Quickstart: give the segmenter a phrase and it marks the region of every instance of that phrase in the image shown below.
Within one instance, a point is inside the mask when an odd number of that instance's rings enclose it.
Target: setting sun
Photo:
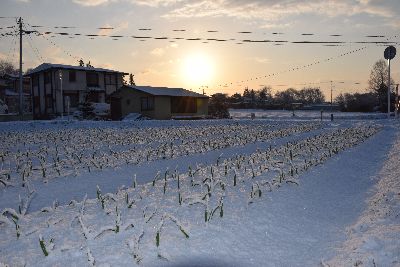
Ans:
[[[193,54],[187,57],[184,61],[182,67],[182,74],[186,82],[193,86],[200,86],[205,84],[210,81],[214,74],[214,65],[212,61],[209,57],[203,54],[199,53],[197,54]]]

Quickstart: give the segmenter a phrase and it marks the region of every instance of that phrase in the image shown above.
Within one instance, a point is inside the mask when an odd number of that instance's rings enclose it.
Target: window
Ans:
[[[39,80],[38,76],[36,75],[35,74],[32,78],[32,85],[34,86],[38,86]]]
[[[76,71],[69,71],[69,82],[76,82]]]
[[[78,107],[79,103],[79,97],[78,93],[66,93],[64,94],[65,108],[67,107],[67,102],[68,104],[67,98],[69,98],[69,101],[70,107]]]
[[[98,87],[99,85],[99,80],[98,73],[91,72],[87,72],[86,74],[87,86],[90,87]]]
[[[141,100],[141,110],[143,111],[147,111],[154,110],[154,97],[142,97]]]
[[[45,84],[46,84],[50,83],[51,79],[51,73],[49,72],[45,72],[44,75],[44,80]]]
[[[45,99],[46,103],[46,107],[48,108],[52,108],[53,102],[53,100],[52,95],[46,95]]]
[[[196,98],[192,97],[171,97],[171,112],[174,113],[196,113],[197,111]]]
[[[113,74],[106,74],[105,78],[107,86],[108,85],[112,85],[116,84],[116,76]]]
[[[40,100],[39,96],[35,96],[33,100],[35,108],[38,108],[40,105]]]

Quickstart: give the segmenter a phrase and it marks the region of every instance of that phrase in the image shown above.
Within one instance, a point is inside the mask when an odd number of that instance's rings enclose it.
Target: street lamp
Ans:
[[[61,93],[61,102],[62,108],[61,113],[61,117],[63,120],[64,104],[63,92],[62,83],[62,70],[59,70],[60,87]]]

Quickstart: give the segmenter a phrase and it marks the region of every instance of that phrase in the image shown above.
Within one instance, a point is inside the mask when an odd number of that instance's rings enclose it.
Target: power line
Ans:
[[[44,60],[36,46],[33,45],[33,41],[30,35],[31,34],[25,34],[29,37],[27,39],[28,43],[33,51],[35,55],[39,60],[40,62],[44,62]],[[22,25],[25,26],[25,23]]]
[[[27,41],[29,45],[33,51],[35,55],[39,60],[40,62],[44,62],[44,60],[37,48],[32,45],[33,41],[30,36],[29,34],[27,40]]]
[[[309,64],[306,64],[301,66],[293,67],[283,71],[277,72],[262,76],[255,77],[245,80],[234,82],[230,82],[222,84],[217,85],[217,87],[227,87],[231,85],[238,84],[238,85],[252,81],[258,80],[261,79],[273,77],[282,74],[294,71],[296,71],[311,67],[325,62],[331,61],[335,59],[349,55],[366,49],[368,48],[366,46],[361,48],[349,51],[350,52],[343,53],[336,56],[331,57],[320,60],[315,61]]]
[[[374,44],[378,45],[383,44],[397,44],[400,42],[394,41],[389,41],[390,36],[387,36],[379,34],[372,34],[361,36],[364,38],[372,39],[367,41],[354,41],[338,40],[292,40],[270,39],[254,39],[232,38],[226,38],[215,36],[215,34],[220,34],[222,31],[212,30],[205,31],[208,33],[212,33],[214,37],[210,38],[204,37],[172,36],[160,35],[162,36],[146,35],[147,36],[139,35],[129,35],[101,34],[100,32],[94,33],[87,33],[48,31],[42,31],[40,32],[36,30],[39,34],[57,36],[68,36],[69,38],[86,37],[90,39],[95,39],[101,37],[108,37],[113,39],[111,40],[119,40],[122,38],[133,38],[143,42],[149,40],[167,40],[171,42],[175,42],[179,40],[190,41],[199,41],[203,43],[218,42],[232,42],[236,44],[263,43],[267,43],[273,45],[296,44],[319,44],[325,46],[342,46],[346,44]],[[43,28],[66,29],[83,29],[82,27],[72,26],[48,26],[50,27],[35,25],[32,28]],[[321,35],[313,33],[298,33],[299,36],[307,36],[337,37],[343,37],[343,34],[339,34]],[[252,31],[236,31],[236,34],[244,35],[252,34]],[[172,32],[186,33],[188,29],[173,29]],[[96,27],[97,30],[102,29],[113,30],[116,28],[110,26],[106,27]],[[151,31],[154,29],[148,28],[139,28],[138,31]],[[283,35],[284,33],[273,32],[272,35],[277,36]],[[375,40],[378,38],[386,38],[386,40]]]
[[[49,28],[60,29],[85,29],[108,30],[114,30],[119,27],[113,26],[91,27],[90,28],[78,26],[70,26],[72,25],[64,26],[59,25],[55,26],[32,25],[33,28],[46,28],[51,29]],[[253,34],[264,34],[262,35],[270,34],[276,36],[286,35],[289,33],[281,32],[268,32],[268,33],[264,31],[262,32],[251,30],[240,31],[236,30],[237,31],[230,31],[229,33],[244,35]],[[318,36],[327,37],[345,37],[345,34],[326,34],[297,32],[296,34],[300,36],[310,36],[314,37]],[[367,34],[357,37],[368,38],[388,38],[388,36],[380,34]],[[203,33],[224,33],[224,31],[213,29],[209,29],[201,31]],[[136,28],[136,30],[141,31],[146,31],[151,32],[149,31],[155,32],[153,31],[157,30],[149,27]],[[184,29],[181,28],[177,29],[173,29],[169,31],[176,32],[183,32],[188,33],[190,29]],[[352,37],[356,37],[353,34]],[[128,35],[123,37],[129,37]],[[53,32],[48,32],[51,33]]]
[[[55,47],[61,50],[65,54],[77,61],[80,60],[80,57],[75,56],[71,53],[66,50],[59,45],[54,42],[45,36],[46,35],[40,34],[36,34],[36,36],[41,36]],[[25,32],[28,36],[29,35],[32,33],[38,33],[38,31],[34,30],[25,30]],[[30,25],[28,26],[33,27],[28,23],[25,24]]]
[[[13,49],[15,50],[16,43],[17,39],[17,35],[16,34],[11,36],[14,38],[12,38],[11,45],[7,54],[6,59],[6,60],[10,62],[10,61],[13,62],[13,60],[11,60],[11,53]]]
[[[45,31],[43,32],[35,31],[39,34],[45,36],[45,35],[60,36],[68,36],[69,38],[86,37],[90,39],[102,38],[105,37],[112,38],[112,40],[120,40],[126,38],[136,39],[140,41],[155,40],[167,40],[171,42],[182,41],[199,41],[203,43],[218,42],[229,42],[237,44],[262,44],[260,43],[276,45],[293,44],[317,44],[325,46],[339,46],[355,44],[377,44],[375,45],[384,44],[386,45],[391,44],[398,44],[400,41],[390,41],[386,40],[382,41],[362,41],[330,40],[325,41],[325,40],[312,41],[304,40],[297,40],[293,41],[287,40],[256,39],[246,39],[224,38],[203,38],[197,37],[193,38],[172,36],[154,36],[146,35],[148,36],[136,35],[113,35],[93,33],[79,33],[59,32]]]

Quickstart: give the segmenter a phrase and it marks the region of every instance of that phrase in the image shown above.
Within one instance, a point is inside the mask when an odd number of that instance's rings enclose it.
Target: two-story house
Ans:
[[[31,78],[32,109],[34,118],[46,118],[58,115],[67,112],[68,110],[72,112],[78,108],[78,104],[88,101],[101,103],[108,102],[108,97],[119,88],[123,85],[123,77],[129,73],[100,68],[67,65],[57,64],[43,63],[25,75]]]

